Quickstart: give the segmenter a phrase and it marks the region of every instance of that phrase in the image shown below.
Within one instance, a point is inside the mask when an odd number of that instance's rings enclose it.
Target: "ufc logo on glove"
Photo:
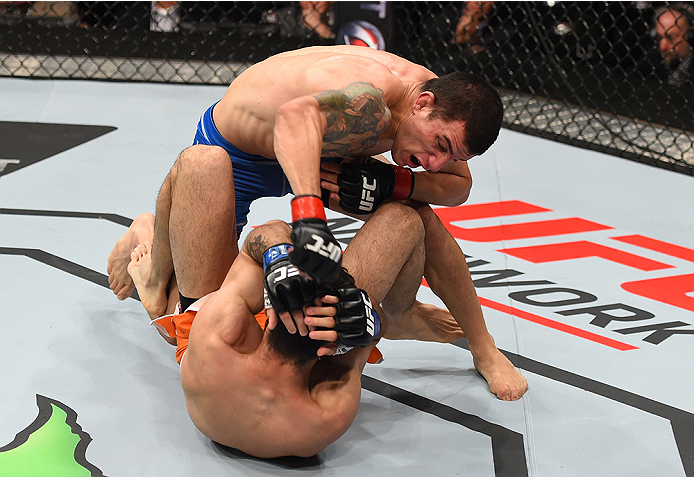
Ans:
[[[370,300],[367,294],[362,290],[360,290],[364,304],[366,309],[367,327],[367,331],[371,336],[375,336],[374,310]]]
[[[299,275],[299,271],[293,266],[289,265],[290,266],[282,267],[277,269],[277,274],[274,278],[274,283],[277,283],[286,279],[294,276]]]
[[[326,246],[323,238],[316,234],[312,234],[310,238],[314,239],[314,244],[306,244],[305,248],[326,257],[335,262],[340,261],[342,252],[339,246],[338,246],[333,243],[328,243]]]
[[[368,184],[368,178],[363,176],[362,192],[360,204],[359,209],[365,212],[371,212],[374,206],[375,198],[371,193],[371,192],[376,190],[377,186],[377,181],[375,178],[372,184]]]

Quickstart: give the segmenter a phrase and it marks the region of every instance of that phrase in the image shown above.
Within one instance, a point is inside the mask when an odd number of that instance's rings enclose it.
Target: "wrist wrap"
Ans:
[[[324,205],[320,197],[313,195],[302,195],[294,198],[291,203],[292,213],[292,221],[295,222],[302,219],[319,219],[325,222],[327,222]]]
[[[392,196],[392,200],[401,200],[408,199],[412,195],[414,188],[414,172],[408,168],[397,166],[392,166],[395,174],[395,184]]]
[[[278,260],[283,258],[287,258],[289,253],[293,248],[292,244],[283,243],[271,247],[264,252],[263,257],[263,269],[266,273],[269,265]]]

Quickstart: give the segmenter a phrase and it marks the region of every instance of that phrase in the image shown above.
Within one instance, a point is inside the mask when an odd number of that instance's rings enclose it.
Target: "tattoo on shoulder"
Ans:
[[[391,118],[391,113],[385,102],[383,91],[366,82],[357,82],[338,90],[330,90],[324,91],[314,96],[317,100],[327,120],[327,130],[324,136],[324,144],[322,152],[324,156],[339,156],[343,157],[356,155],[375,147],[381,134],[385,131]]]

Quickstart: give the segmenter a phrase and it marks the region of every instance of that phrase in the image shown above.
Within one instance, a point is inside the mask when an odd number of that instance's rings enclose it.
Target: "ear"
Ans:
[[[337,350],[337,345],[334,343],[325,343],[327,344],[323,345],[318,349],[317,354],[320,357],[326,356],[330,356],[334,355]]]
[[[420,111],[425,110],[432,107],[435,101],[435,97],[433,93],[429,91],[424,91],[418,95],[413,106],[413,112],[417,113],[416,112]]]

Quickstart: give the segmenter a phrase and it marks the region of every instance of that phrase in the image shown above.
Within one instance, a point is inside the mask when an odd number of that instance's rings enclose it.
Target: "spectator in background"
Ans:
[[[75,23],[79,18],[79,14],[76,2],[68,1],[41,1],[37,2],[21,1],[0,1],[0,15],[36,17],[55,19],[61,19],[66,23]]]
[[[313,32],[324,39],[334,38],[330,23],[331,19],[332,1],[300,1],[302,20],[304,27]]]
[[[658,47],[663,58],[668,71],[667,81],[670,86],[681,87],[691,82],[693,65],[692,38],[694,34],[692,30],[692,21],[694,17],[694,8],[690,5],[683,3],[678,3],[662,7],[656,11],[654,31]]]
[[[179,31],[180,18],[178,1],[153,1],[151,4],[150,31],[171,32],[175,32]]]
[[[182,13],[181,2],[175,1],[129,2],[102,2],[77,2],[80,19],[80,26],[84,28],[98,27],[108,29],[122,28],[129,30],[137,29],[164,32],[178,32]]]
[[[22,15],[26,15],[31,6],[30,2],[24,1],[0,1],[0,15],[7,15],[16,16]]]
[[[470,50],[474,53],[480,53],[484,48],[480,45],[479,36],[479,32],[486,24],[488,18],[495,7],[495,2],[491,1],[467,1],[464,10],[456,26],[455,34],[452,40],[453,43],[462,44],[467,44]]]
[[[325,40],[336,38],[331,28],[334,22],[333,7],[333,1],[302,1],[298,2],[277,2],[276,7],[265,12],[262,16],[262,23],[277,25],[280,36],[292,36]]]

